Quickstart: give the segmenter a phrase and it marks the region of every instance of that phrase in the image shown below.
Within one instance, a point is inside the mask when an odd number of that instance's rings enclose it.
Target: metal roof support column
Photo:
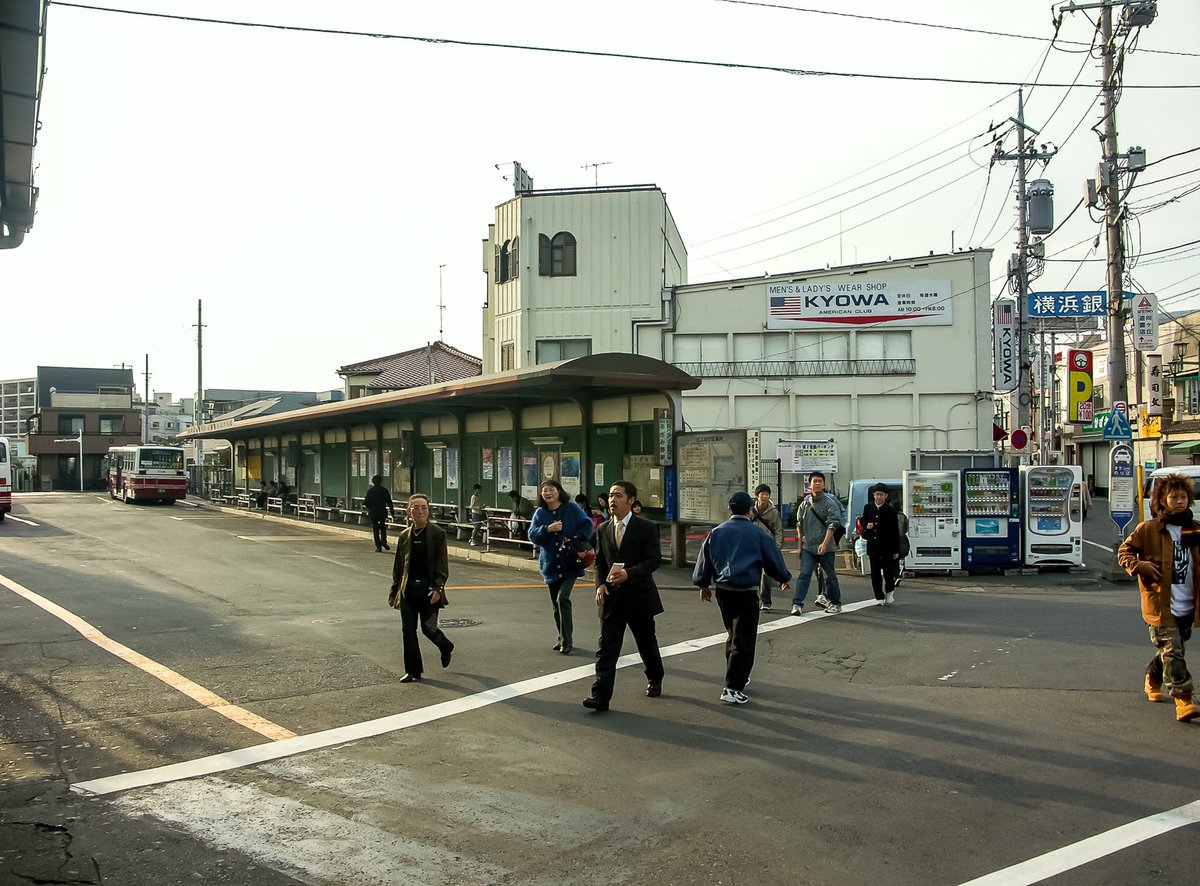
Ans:
[[[677,390],[663,390],[661,392],[667,400],[672,414],[672,422],[673,436],[671,445],[672,449],[672,465],[664,468],[664,478],[668,484],[674,483],[677,497],[678,491],[676,468],[674,464],[675,437],[683,431],[682,394]],[[678,520],[678,501],[676,500],[675,508],[676,512],[671,522],[669,547],[672,565],[677,567],[686,565],[686,526]]]

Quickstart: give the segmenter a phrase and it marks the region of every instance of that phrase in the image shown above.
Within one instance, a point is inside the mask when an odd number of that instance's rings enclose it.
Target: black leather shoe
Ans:
[[[589,697],[584,699],[582,703],[585,708],[599,712],[609,711],[609,702],[593,697]]]
[[[450,663],[453,650],[453,646],[448,650],[441,651],[441,666],[446,669]]]
[[[421,675],[416,675],[405,673],[399,680],[400,683],[408,683],[421,680]]]
[[[573,647],[569,645],[565,645],[560,648],[560,653],[564,655],[568,655],[572,653]]]
[[[660,683],[649,683],[646,689],[646,696],[648,697],[655,698],[661,696],[662,692],[662,687]]]

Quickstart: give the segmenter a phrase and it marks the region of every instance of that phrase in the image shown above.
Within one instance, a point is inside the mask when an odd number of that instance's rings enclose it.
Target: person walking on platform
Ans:
[[[448,605],[445,588],[449,573],[446,535],[442,529],[429,521],[430,512],[428,496],[418,493],[409,497],[407,506],[408,524],[399,532],[388,604],[401,612],[403,651],[405,671],[399,682],[407,683],[422,679],[423,662],[416,630],[418,623],[424,635],[439,649],[442,668],[448,667],[455,647],[438,625],[438,611]]]
[[[387,538],[387,523],[390,513],[391,521],[395,520],[394,504],[388,489],[382,485],[382,476],[377,474],[371,478],[371,484],[366,493],[363,500],[363,506],[367,513],[371,523],[375,548],[376,552],[391,550]]]

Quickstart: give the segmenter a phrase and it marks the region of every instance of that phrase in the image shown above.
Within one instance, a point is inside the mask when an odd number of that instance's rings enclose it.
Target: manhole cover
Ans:
[[[480,625],[482,620],[466,618],[455,618],[451,619],[439,619],[438,623],[440,627],[447,628],[457,628],[475,626]]]

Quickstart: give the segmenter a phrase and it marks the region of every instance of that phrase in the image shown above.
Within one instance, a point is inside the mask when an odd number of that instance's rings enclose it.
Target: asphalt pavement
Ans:
[[[586,586],[576,589],[576,653],[557,655],[547,591],[525,557],[494,560],[457,543],[443,625],[458,648],[444,671],[425,639],[426,679],[403,685],[397,614],[385,606],[391,561],[358,529],[309,525],[204,507],[123,505],[94,494],[18,495],[13,519],[0,524],[0,883],[237,884],[505,883],[957,883],[1190,881],[1199,819],[1200,795],[1200,726],[1175,723],[1170,706],[1149,704],[1138,690],[1150,649],[1132,585],[1104,581],[1106,513],[1090,514],[1088,567],[1064,572],[909,577],[891,607],[874,606],[865,578],[844,574],[845,612],[839,616],[764,614],[747,706],[722,706],[723,634],[715,605],[700,603],[685,568],[659,571],[666,611],[657,621],[667,669],[663,697],[649,700],[635,655],[619,673],[612,711],[594,715],[579,705],[590,686],[597,617]]]

